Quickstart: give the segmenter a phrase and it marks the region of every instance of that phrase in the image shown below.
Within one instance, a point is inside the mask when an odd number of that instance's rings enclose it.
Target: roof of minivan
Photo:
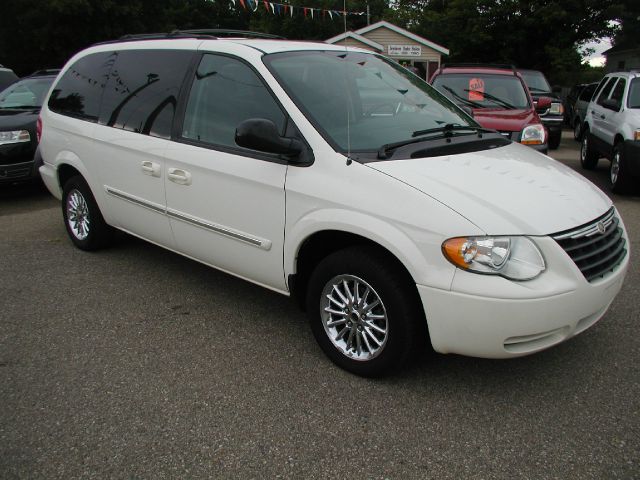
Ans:
[[[240,44],[257,50],[266,54],[291,51],[344,51],[346,47],[351,51],[371,53],[370,51],[354,47],[348,47],[313,41],[270,39],[261,39],[237,37],[211,38],[168,38],[146,39],[134,38],[117,41],[100,43],[89,48],[94,51],[116,50],[121,49],[152,48],[156,46],[163,49],[169,48],[174,45],[178,48],[192,47],[206,50],[208,46],[214,51],[220,51],[224,44]]]

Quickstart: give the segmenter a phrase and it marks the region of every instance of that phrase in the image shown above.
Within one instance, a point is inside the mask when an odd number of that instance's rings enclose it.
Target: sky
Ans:
[[[587,58],[591,66],[600,66],[604,65],[606,59],[602,56],[602,52],[610,48],[611,48],[611,42],[609,38],[604,38],[597,42],[590,42],[585,45],[585,48],[594,48],[595,52]]]

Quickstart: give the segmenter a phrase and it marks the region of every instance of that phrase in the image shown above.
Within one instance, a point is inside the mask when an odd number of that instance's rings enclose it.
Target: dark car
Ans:
[[[564,107],[562,101],[558,95],[553,92],[548,81],[542,72],[535,70],[527,70],[519,69],[531,93],[541,120],[549,132],[549,149],[557,149],[560,143],[561,139],[562,126],[564,121]],[[547,97],[552,99],[550,106],[546,104],[538,106],[538,102],[541,97]]]
[[[498,65],[463,64],[446,64],[439,68],[429,82],[442,93],[460,106],[471,110],[475,119],[481,126],[499,131],[504,136],[513,141],[527,145],[543,153],[547,153],[547,133],[535,109],[529,92],[520,74],[510,66]]]
[[[0,92],[0,184],[20,182],[39,178],[38,166],[34,160],[36,149],[38,143],[36,130],[37,120],[44,99],[59,70],[44,70],[35,73],[16,82]]]
[[[573,126],[572,122],[575,116],[574,106],[577,101],[582,91],[586,88],[588,84],[581,83],[573,86],[565,98],[564,107],[564,120],[567,125]]]
[[[0,91],[4,89],[19,79],[19,78],[11,69],[3,67],[3,65],[0,65]]]

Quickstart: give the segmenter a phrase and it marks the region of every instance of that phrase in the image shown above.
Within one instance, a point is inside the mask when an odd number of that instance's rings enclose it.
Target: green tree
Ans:
[[[406,25],[409,29],[450,49],[451,54],[447,61],[508,63],[524,68],[539,69],[550,75],[555,83],[565,83],[570,72],[580,68],[581,57],[577,50],[588,41],[611,35],[616,29],[609,21],[619,19],[623,9],[619,0],[394,0],[394,20],[400,25]]]

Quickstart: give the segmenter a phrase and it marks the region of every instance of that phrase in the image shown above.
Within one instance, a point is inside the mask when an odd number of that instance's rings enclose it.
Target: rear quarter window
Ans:
[[[61,114],[93,122],[98,121],[101,99],[115,55],[112,51],[87,55],[81,58],[68,68],[57,83],[50,96],[48,106],[51,111]]]

